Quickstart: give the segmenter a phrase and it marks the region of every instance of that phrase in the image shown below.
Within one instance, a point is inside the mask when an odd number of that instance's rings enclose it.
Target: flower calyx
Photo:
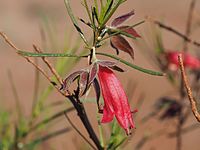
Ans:
[[[63,82],[62,86],[61,84],[61,89],[59,90],[62,90],[66,92],[71,93],[69,89],[72,83],[76,80],[77,80],[78,87],[76,87],[78,88],[74,90],[74,93],[77,93],[74,95],[78,95],[79,97],[85,94],[87,90],[88,86],[88,82],[89,74],[88,70],[81,69],[83,70],[76,71],[72,73],[67,77],[65,79]]]

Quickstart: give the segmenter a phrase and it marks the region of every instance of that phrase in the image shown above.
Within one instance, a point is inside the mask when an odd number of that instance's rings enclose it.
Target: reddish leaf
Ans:
[[[88,84],[90,85],[96,77],[96,76],[98,72],[98,67],[97,63],[94,63],[90,71],[89,79]]]
[[[127,26],[121,26],[117,28],[121,30],[122,30],[122,31],[127,33],[133,36],[134,37],[136,37],[141,38],[141,37],[137,32],[136,30],[131,27]]]
[[[61,90],[65,90],[68,91],[69,87],[74,80],[83,72],[84,72],[84,70],[80,70],[78,71],[77,71],[71,74],[65,79],[61,88]]]
[[[118,66],[116,65],[108,67],[116,71],[123,72],[124,72],[124,70]]]
[[[112,69],[120,72],[124,72],[124,70],[116,65],[116,63],[111,61],[107,61],[101,60],[102,61],[98,61],[98,64],[104,67],[108,67]]]
[[[130,45],[126,39],[119,35],[115,36],[113,36],[110,38],[112,45],[112,47],[116,49],[117,51],[120,50],[121,50],[129,54],[132,58],[133,60],[134,58],[134,53],[133,49]]]
[[[112,44],[112,39],[110,37],[110,43],[111,47],[115,49],[116,50],[116,54],[119,55],[119,52],[118,47],[117,49],[113,43]]]
[[[98,64],[105,67],[111,67],[116,65],[116,63],[111,61],[103,60],[99,61],[98,60]]]
[[[86,70],[85,72],[82,72],[80,76],[79,85],[79,96],[80,96],[84,95],[87,89],[88,83],[88,78],[89,74]]]
[[[118,26],[119,25],[125,21],[130,17],[133,15],[134,15],[134,11],[132,9],[132,11],[128,13],[118,17],[113,20],[111,24],[113,26]]]

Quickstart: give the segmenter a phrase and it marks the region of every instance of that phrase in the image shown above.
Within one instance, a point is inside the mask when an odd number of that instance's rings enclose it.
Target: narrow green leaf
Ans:
[[[102,1],[101,2],[101,7],[100,11],[99,18],[100,23],[102,23],[103,19],[103,16],[105,11],[105,7]]]
[[[64,0],[66,8],[67,8],[68,15],[70,16],[71,20],[73,23],[73,24],[79,33],[80,36],[83,40],[86,45],[89,46],[89,45],[83,33],[78,25],[77,21],[73,14],[69,1],[70,0]]]
[[[160,76],[164,76],[165,74],[163,73],[150,70],[146,69],[130,63],[120,58],[110,54],[102,53],[99,52],[95,54],[99,55],[103,55],[114,59],[117,60],[122,63],[127,65],[128,66],[137,70],[151,75]],[[80,56],[71,54],[59,53],[34,53],[22,51],[18,51],[19,54],[24,56],[33,57],[75,57],[79,58],[81,57],[85,57],[88,55]]]
[[[87,57],[85,56],[81,56],[73,54],[61,53],[35,53],[23,51],[17,51],[18,54],[29,57],[77,57],[75,58]]]
[[[80,21],[89,27],[93,29],[93,25],[92,27],[91,23],[87,22],[84,20],[80,18],[79,19]]]
[[[137,38],[135,37],[130,34],[118,29],[114,29],[110,35],[109,33],[109,36],[102,38],[101,41],[105,40],[112,37],[120,34],[133,39],[135,40]]]
[[[149,75],[162,76],[166,75],[163,73],[150,70],[146,69],[130,63],[120,58],[110,54],[102,53],[99,52],[95,54],[100,55],[101,55],[109,57],[119,61],[120,62],[128,66],[144,73],[151,74]]]
[[[92,21],[93,33],[96,31],[96,25],[95,18],[96,18],[95,15],[94,8],[92,8]],[[97,20],[98,23],[98,17],[96,20]]]
[[[161,29],[158,27],[153,25],[151,26],[153,33],[154,38],[153,36],[153,42],[155,50],[157,54],[163,53],[165,51],[163,43],[162,34]]]
[[[89,18],[90,20],[91,23],[92,21],[92,17],[91,17],[89,8],[87,2],[87,0],[84,0],[84,4]]]
[[[94,0],[94,4],[96,9],[97,15],[98,17],[99,15],[99,9],[97,0]]]
[[[105,18],[105,15],[109,13],[111,9],[113,4],[113,0],[108,0],[108,1],[106,5],[106,9],[104,10],[106,10],[104,16]]]
[[[163,43],[161,30],[160,32],[158,31],[156,35],[156,49],[158,53],[163,53],[165,49],[164,48]]]
[[[98,23],[99,25],[99,17],[97,11],[95,7],[94,6],[92,12],[94,16],[96,19],[96,20]]]
[[[114,148],[115,149],[116,149],[124,143],[127,139],[127,137],[125,137],[119,142],[118,143]]]
[[[139,21],[141,22],[135,24],[135,25],[129,26],[125,26],[117,27],[119,28],[115,29],[115,33],[116,32],[130,38],[135,39],[141,37],[137,32],[138,31],[135,31],[133,27],[134,27],[143,23],[145,22],[143,21]]]
[[[105,40],[111,37],[112,36],[114,36],[120,34],[124,35],[131,38],[136,39],[136,38],[131,35],[127,33],[124,34],[124,31],[118,29],[118,31],[116,28],[116,32],[113,33],[108,36],[101,39],[101,41]],[[142,20],[144,21],[141,21],[135,24],[128,27],[127,28],[127,29],[136,27],[137,26],[144,23],[146,21]],[[110,30],[109,28],[108,30]]]
[[[107,149],[113,150],[120,146],[122,142],[123,140],[124,142],[124,136],[122,128],[119,126],[116,120],[115,118],[111,126],[112,127],[112,131],[110,137],[107,147],[108,147]]]

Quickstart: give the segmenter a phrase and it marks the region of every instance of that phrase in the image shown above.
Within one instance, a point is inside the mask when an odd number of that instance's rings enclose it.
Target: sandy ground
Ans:
[[[41,16],[36,12],[41,11],[49,16],[56,27],[56,31],[58,38],[60,44],[64,42],[64,33],[70,30],[71,23],[67,14],[63,1],[47,0],[39,1],[41,0],[14,0],[10,1],[6,0],[0,0],[0,30],[6,33],[20,49],[28,50],[32,50],[32,44],[42,45],[41,41],[40,28],[42,21]],[[11,85],[10,87],[7,71],[11,71],[19,94],[22,105],[23,105],[25,114],[29,115],[31,104],[30,96],[32,98],[34,82],[34,68],[23,59],[15,54],[13,50],[7,46],[3,40],[0,40],[0,96],[1,94],[0,104],[4,107],[10,110],[14,107],[14,99],[11,93]],[[114,16],[128,11],[134,9],[137,14],[128,22],[133,22],[135,23],[141,20],[146,16],[149,16],[160,20],[164,19],[166,23],[182,32],[185,30],[185,23],[187,16],[187,11],[189,6],[190,0],[176,0],[178,1],[170,0],[129,0],[126,4],[122,5],[118,11]],[[142,117],[150,111],[152,105],[155,100],[162,95],[167,93],[173,90],[169,83],[168,83],[164,77],[155,77],[144,74],[134,70],[130,70],[125,74],[127,75],[119,78],[124,80],[124,87],[131,80],[137,83],[137,93],[145,93],[146,96],[144,105],[138,114],[138,118]],[[70,134],[60,136],[50,141],[51,145],[57,150],[68,149],[79,149],[73,142],[76,141],[81,145],[83,141],[77,137],[75,131],[71,131]],[[160,149],[164,150],[175,149],[175,140],[162,137],[161,138],[153,140],[144,148],[148,150],[153,149]],[[200,135],[197,130],[188,134],[183,137],[183,150],[189,150],[187,149],[198,150],[198,143]],[[137,127],[136,135],[129,143],[129,149],[132,149],[131,143],[136,143],[143,133],[141,133],[147,129],[154,130],[155,127],[168,126],[168,125],[173,126],[166,121],[161,124],[155,120],[143,128]],[[164,36],[165,46],[170,49],[178,48],[180,47],[181,39],[168,32],[164,32]],[[141,52],[139,48],[135,49],[135,57],[136,55],[135,63],[147,68],[157,69],[148,62]],[[72,6],[73,9],[77,16],[85,18],[84,13],[85,13],[78,0],[74,0]],[[137,28],[141,35],[148,36],[148,30],[149,28],[148,23]],[[196,10],[194,19],[200,19],[200,4],[197,0]],[[68,125],[64,119],[57,124],[55,128],[62,127],[64,125]],[[49,101],[57,99],[62,99],[62,97],[57,94],[53,94]],[[194,32],[195,33],[191,36],[199,41],[199,32]],[[91,115],[94,125],[96,127],[95,116]],[[95,112],[95,108],[92,110],[88,110],[88,113]],[[126,59],[127,55],[120,55]],[[48,83],[44,80],[42,84]],[[88,105],[92,105],[90,108],[95,107],[91,104]],[[193,118],[190,122],[194,122]],[[75,113],[71,115],[76,115]]]

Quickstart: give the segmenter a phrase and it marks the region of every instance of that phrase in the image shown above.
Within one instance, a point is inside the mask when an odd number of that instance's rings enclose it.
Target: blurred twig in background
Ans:
[[[200,122],[200,113],[198,111],[196,101],[194,97],[193,96],[191,88],[189,85],[188,79],[186,74],[185,71],[183,63],[183,60],[181,54],[178,56],[178,58],[180,65],[181,74],[184,82],[184,85],[186,89],[188,95],[188,99],[189,98],[192,111],[198,122]]]
[[[171,32],[177,35],[182,38],[186,41],[198,47],[200,47],[200,43],[192,39],[191,39],[185,35],[181,33],[175,29],[162,23],[158,21],[154,21],[154,23],[158,25],[158,26]]]

